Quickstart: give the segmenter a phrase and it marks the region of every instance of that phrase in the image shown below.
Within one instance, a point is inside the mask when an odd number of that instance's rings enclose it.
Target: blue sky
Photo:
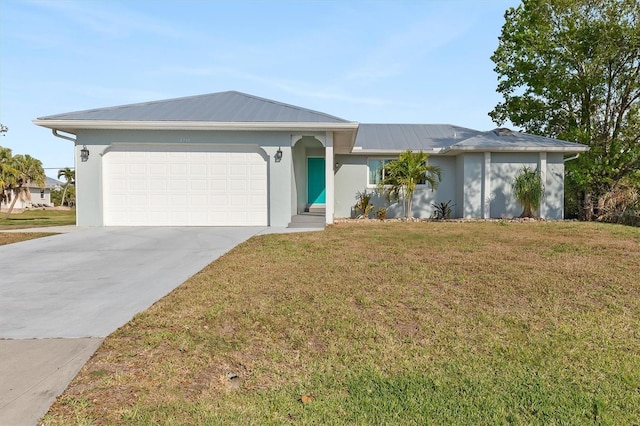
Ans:
[[[130,0],[22,1],[0,0],[0,122],[10,129],[0,140],[0,145],[11,148],[14,154],[29,154],[43,161],[49,176],[55,176],[59,167],[73,167],[72,143],[53,136],[49,130],[31,124],[34,118],[66,112],[224,91],[236,90],[366,123],[449,123],[487,131],[496,126],[486,114],[501,100],[495,91],[497,80],[490,57],[497,46],[505,9],[519,5],[517,0],[369,1],[332,0],[316,1],[206,1]]]

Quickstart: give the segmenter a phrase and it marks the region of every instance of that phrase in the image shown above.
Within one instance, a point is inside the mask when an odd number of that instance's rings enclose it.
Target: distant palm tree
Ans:
[[[515,179],[512,188],[515,198],[523,207],[523,211],[520,217],[526,217],[531,218],[535,217],[534,211],[537,211],[544,197],[545,190],[539,172],[528,167],[524,167]]]
[[[5,217],[7,220],[12,211],[18,198],[30,200],[29,184],[34,183],[42,187],[44,187],[46,177],[42,165],[41,161],[34,158],[27,154],[25,155],[17,155],[13,156],[10,163],[10,167],[15,170],[13,187],[16,194]]]
[[[67,167],[68,168],[61,169],[59,170],[57,176],[59,180],[62,177],[64,177],[66,182],[64,186],[64,188],[61,201],[61,205],[64,205],[65,198],[67,190],[70,184],[74,184],[75,178],[75,171]]]
[[[12,165],[13,156],[11,149],[2,147],[0,145],[0,206],[3,202],[7,203],[11,201],[11,194],[8,188],[15,184],[16,176],[18,172]]]
[[[380,186],[386,194],[388,199],[402,200],[406,218],[412,217],[412,200],[415,189],[418,184],[424,184],[428,183],[433,189],[436,189],[441,179],[442,173],[440,167],[427,164],[428,155],[422,151],[413,153],[410,149],[401,153],[397,160],[394,160],[384,165],[383,176],[380,182]]]

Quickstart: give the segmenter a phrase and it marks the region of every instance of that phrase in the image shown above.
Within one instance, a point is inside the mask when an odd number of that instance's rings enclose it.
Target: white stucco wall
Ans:
[[[523,167],[528,167],[535,170],[538,166],[539,158],[539,153],[493,153],[491,156],[491,163],[490,216],[493,218],[507,218],[519,216],[522,212],[522,207],[516,200],[512,192],[512,187],[515,177],[519,174]]]
[[[564,168],[563,153],[550,153],[541,155],[538,151],[533,153],[491,153],[491,189],[490,194],[491,198],[490,211],[491,218],[507,218],[519,216],[522,212],[523,207],[517,202],[512,192],[512,186],[515,178],[521,171],[524,166],[536,170],[543,171],[545,191],[544,206],[539,209],[537,214],[542,215],[546,218],[558,220],[564,218]],[[545,161],[541,160],[546,157],[546,168],[543,169]]]
[[[398,203],[388,204],[383,194],[379,194],[376,186],[368,186],[368,159],[389,158],[389,156],[339,155],[335,158],[338,165],[335,175],[335,218],[354,217],[353,207],[357,200],[357,194],[366,190],[374,195],[371,202],[374,206],[374,211],[383,206],[387,206],[387,217],[403,217],[402,205]],[[456,178],[454,157],[441,157],[429,156],[429,164],[441,167],[442,171],[442,179],[437,190],[433,191],[429,185],[417,187],[414,193],[413,204],[413,214],[417,217],[431,217],[434,209],[432,204],[436,202],[446,202],[450,200],[455,203],[455,184]]]
[[[459,193],[457,198],[461,201],[457,204],[456,217],[471,218],[478,218],[482,217],[483,209],[483,194],[482,187],[484,176],[484,153],[469,153],[467,154],[459,154],[457,163],[457,167],[462,169],[457,171],[459,179],[456,183],[456,188]]]
[[[195,145],[217,144],[230,145],[253,145],[261,147],[268,156],[268,188],[269,222],[270,226],[285,226],[289,223],[294,209],[292,205],[293,165],[293,158],[291,150],[291,134],[282,132],[175,131],[153,131],[87,130],[78,132],[75,150],[76,180],[77,222],[79,226],[103,226],[102,181],[102,155],[111,145],[126,144],[142,145],[146,144]],[[85,162],[80,161],[80,151],[85,144],[90,151],[89,159]],[[279,147],[284,152],[281,162],[275,162],[274,156]]]

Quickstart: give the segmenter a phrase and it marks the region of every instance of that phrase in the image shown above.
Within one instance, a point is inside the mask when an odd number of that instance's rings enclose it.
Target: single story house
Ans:
[[[60,188],[62,182],[47,176],[43,187],[35,183],[31,183],[28,185],[29,191],[28,197],[22,190],[14,206],[15,209],[19,209],[45,207],[53,207],[53,204],[51,200],[51,192],[53,189]],[[2,204],[2,208],[7,209],[11,205],[11,201],[8,201]],[[16,196],[15,191],[12,191],[11,196],[11,200]]]
[[[564,161],[588,149],[585,145],[500,129],[484,132],[452,125],[432,124],[362,124],[315,111],[234,91],[73,112],[37,118],[33,123],[51,129],[55,135],[75,143],[77,223],[82,226],[286,226],[297,216],[310,211],[321,212],[325,223],[332,224],[335,218],[353,217],[357,192],[376,189],[383,164],[406,149],[429,153],[429,162],[442,168],[442,180],[436,191],[427,186],[419,186],[414,195],[414,216],[429,217],[433,212],[433,203],[452,201],[454,218],[496,218],[517,216],[522,212],[511,192],[512,180],[523,166],[539,168],[545,185],[546,196],[538,214],[544,218],[563,219]],[[402,215],[401,208],[394,204],[388,208],[388,216]],[[375,202],[379,205],[385,201],[380,197]]]

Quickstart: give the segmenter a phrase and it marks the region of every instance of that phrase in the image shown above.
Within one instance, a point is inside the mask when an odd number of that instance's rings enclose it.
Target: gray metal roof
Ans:
[[[360,124],[354,146],[362,152],[371,151],[400,152],[408,149],[417,150],[442,152],[457,151],[484,151],[489,150],[504,151],[525,151],[529,150],[548,151],[579,152],[588,150],[587,146],[571,142],[518,132],[507,129],[500,129],[484,132],[452,125],[443,124]]]
[[[44,188],[49,188],[49,189],[64,185],[64,183],[58,180],[45,176]],[[40,186],[34,182],[30,182],[28,186],[30,188],[40,188]]]
[[[59,114],[38,118],[38,120],[88,120],[111,121],[149,121],[153,122],[168,121],[239,122],[317,123],[349,123],[349,121],[327,114],[234,91],[217,93],[125,105]]]
[[[477,135],[482,132],[462,127],[445,124],[366,124],[360,123],[354,146],[360,147],[364,150],[397,151],[403,151],[408,149],[428,151],[448,147],[460,141]]]
[[[578,152],[589,150],[586,145],[535,135],[509,130],[511,129],[499,128],[479,134],[468,139],[458,142],[450,147],[453,150],[480,150],[484,149],[499,150],[521,149],[538,150],[546,150],[551,149],[568,151],[569,150]]]

